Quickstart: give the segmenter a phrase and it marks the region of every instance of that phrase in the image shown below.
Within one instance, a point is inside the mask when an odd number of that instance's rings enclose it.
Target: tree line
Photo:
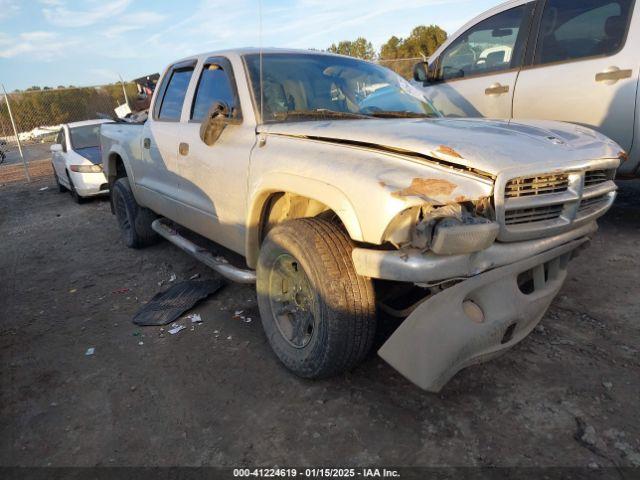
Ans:
[[[329,46],[328,51],[334,53],[356,57],[371,61],[377,61],[407,78],[411,77],[414,63],[405,59],[428,57],[447,40],[447,33],[437,25],[425,25],[415,27],[407,38],[393,36],[384,43],[377,53],[371,42],[362,36],[354,40],[344,40]]]

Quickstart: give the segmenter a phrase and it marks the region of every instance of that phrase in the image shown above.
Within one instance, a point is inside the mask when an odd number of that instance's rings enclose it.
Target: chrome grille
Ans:
[[[578,212],[581,213],[594,207],[598,207],[602,205],[608,201],[608,194],[607,194],[587,199],[583,199],[579,205]]]
[[[567,174],[547,174],[531,177],[522,177],[509,180],[505,188],[505,198],[514,198],[526,196],[538,195],[563,192],[567,190],[569,185],[569,178]]]
[[[507,211],[505,215],[505,225],[516,225],[526,223],[544,221],[557,219],[561,214],[563,209],[563,205],[553,205],[530,208],[511,210]]]
[[[571,228],[574,223],[582,224],[600,217],[608,208],[615,198],[616,185],[612,180],[615,175],[615,160],[602,159],[588,169],[575,168],[562,171],[547,172],[523,171],[518,177],[506,178],[499,176],[497,182],[498,187],[495,192],[495,206],[496,218],[501,225],[497,240],[505,242],[527,240],[561,232]]]
[[[612,172],[609,170],[600,169],[602,170],[597,170],[587,171],[585,174],[585,178],[584,183],[585,187],[588,187],[600,184],[612,178]]]

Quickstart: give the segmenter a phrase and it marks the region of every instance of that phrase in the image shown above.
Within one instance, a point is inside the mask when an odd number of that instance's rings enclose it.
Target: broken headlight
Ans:
[[[497,223],[485,217],[490,211],[489,205],[484,205],[485,202],[478,202],[474,208],[472,204],[452,204],[440,206],[424,206],[406,210],[396,217],[387,230],[389,234],[385,238],[397,247],[410,247],[432,252],[439,255],[452,255],[476,252],[487,248],[494,243],[498,233],[499,227]]]

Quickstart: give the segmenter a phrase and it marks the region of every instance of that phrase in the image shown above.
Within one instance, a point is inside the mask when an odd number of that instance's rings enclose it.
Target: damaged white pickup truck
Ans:
[[[426,390],[437,391],[460,369],[499,354],[524,338],[536,325],[563,284],[569,260],[597,229],[595,220],[608,210],[615,198],[614,173],[624,152],[613,141],[585,127],[553,122],[517,122],[442,118],[417,90],[387,68],[356,59],[314,52],[248,49],[217,52],[184,59],[170,66],[159,83],[147,121],[142,125],[115,123],[101,126],[104,171],[111,186],[112,204],[126,244],[137,249],[163,236],[232,280],[256,283],[263,329],[277,357],[290,371],[307,378],[328,377],[352,368],[368,354],[383,317],[402,320],[378,353],[408,379]],[[210,240],[240,255],[246,266],[212,254],[205,246]]]

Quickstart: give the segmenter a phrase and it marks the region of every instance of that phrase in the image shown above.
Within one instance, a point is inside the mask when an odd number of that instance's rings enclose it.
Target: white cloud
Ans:
[[[0,37],[0,58],[10,58],[26,56],[31,60],[40,60],[49,61],[69,54],[68,49],[77,45],[80,41],[73,39],[62,39],[58,34],[44,31],[33,31],[31,32],[23,32],[16,37],[4,35]]]
[[[13,16],[19,12],[20,7],[17,0],[0,0],[0,20],[4,20],[9,18]]]
[[[159,24],[167,18],[165,15],[149,11],[141,11],[124,15],[123,15],[113,22],[113,25],[104,30],[103,34],[109,38],[116,38],[120,37],[124,34],[132,31],[141,30],[153,25]]]
[[[92,8],[81,10],[75,10],[68,8],[66,2],[59,0],[41,0],[45,5],[42,11],[48,22],[55,26],[62,27],[86,27],[118,15],[124,12],[131,2],[131,0],[119,0],[103,1],[97,4]]]

